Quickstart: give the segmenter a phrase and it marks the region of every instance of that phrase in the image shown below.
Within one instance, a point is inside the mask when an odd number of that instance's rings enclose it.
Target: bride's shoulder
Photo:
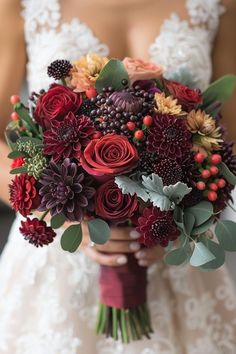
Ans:
[[[22,19],[21,14],[22,9],[20,0],[0,0],[0,34],[1,44],[3,40],[4,41],[11,39],[11,43],[13,43],[14,37],[17,41],[21,35],[22,37],[23,31],[23,23]]]

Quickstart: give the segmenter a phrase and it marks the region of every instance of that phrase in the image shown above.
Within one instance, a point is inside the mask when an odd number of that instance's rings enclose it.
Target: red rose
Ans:
[[[126,137],[114,134],[107,134],[99,139],[95,139],[90,142],[85,149],[83,154],[81,157],[81,164],[84,169],[91,175],[99,176],[108,175],[115,175],[132,170],[136,166],[138,162],[138,153],[135,147],[130,143]]]
[[[203,102],[203,97],[202,99],[201,91],[198,89],[191,89],[188,87],[177,82],[164,79],[164,84],[165,86],[168,90],[171,95],[178,100],[178,103],[182,105],[183,109],[187,111],[188,112],[194,109],[198,106]]]
[[[20,175],[16,175],[13,181],[9,186],[10,190],[10,201],[12,205],[15,210],[20,212],[23,216],[30,215],[31,211],[35,209],[39,206],[41,198],[39,196],[36,187],[36,181],[33,176],[29,176],[26,174],[22,174]]]
[[[45,129],[49,129],[53,120],[59,120],[59,121],[63,120],[64,116],[70,112],[76,113],[81,105],[82,103],[82,94],[73,92],[70,88],[62,85],[54,84],[49,88],[49,90],[40,96],[38,101],[34,112],[34,116],[37,122]]]
[[[131,218],[134,214],[138,207],[138,200],[136,196],[132,197],[127,194],[122,194],[122,191],[118,187],[114,181],[114,179],[111,179],[99,187],[96,194],[96,203],[95,201],[96,209],[96,214],[101,217],[108,220],[113,222],[124,221],[127,219]]]

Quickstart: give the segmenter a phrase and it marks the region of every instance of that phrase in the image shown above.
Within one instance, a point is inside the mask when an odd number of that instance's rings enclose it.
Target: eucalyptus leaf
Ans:
[[[225,163],[221,162],[217,167],[218,167],[220,172],[223,176],[230,184],[235,185],[236,185],[236,177],[230,170]]]
[[[180,265],[187,261],[191,255],[192,250],[188,242],[184,247],[181,247],[173,250],[167,253],[164,258],[165,263],[169,265]]]
[[[61,237],[61,246],[63,250],[73,253],[74,252],[77,250],[82,240],[82,229],[80,224],[76,224],[68,227],[63,233]]]
[[[199,226],[195,227],[194,228],[192,231],[192,235],[195,236],[199,235],[209,230],[210,228],[213,224],[215,220],[215,217],[212,217],[205,222]]]
[[[215,232],[221,246],[224,250],[231,251],[236,251],[236,223],[232,221],[228,220],[218,220],[216,225]]]
[[[184,227],[186,234],[190,236],[192,232],[195,222],[195,218],[193,214],[187,211],[184,214]]]
[[[126,80],[128,84],[129,82],[129,77],[124,65],[122,61],[114,59],[110,59],[106,65],[104,66],[99,75],[97,79],[95,84],[96,90],[100,93],[104,87],[111,87],[117,91],[117,90],[121,90],[125,87],[122,83],[123,80]]]
[[[186,212],[192,213],[195,218],[195,226],[198,226],[206,222],[213,214],[213,207],[212,203],[205,201],[203,201],[192,207],[188,208],[185,209],[185,213]]]
[[[183,210],[180,207],[176,206],[174,210],[173,217],[176,224],[180,230],[184,230],[183,214]]]
[[[200,239],[202,243],[206,246],[215,257],[215,259],[201,266],[200,269],[204,271],[208,271],[219,268],[220,267],[225,263],[225,253],[223,248],[217,243],[203,236]]]
[[[190,259],[190,264],[195,267],[198,267],[203,265],[215,259],[216,258],[202,242],[196,242],[195,245],[192,255]]]
[[[117,185],[121,190],[123,194],[129,194],[132,196],[136,194],[139,197],[145,202],[147,202],[149,198],[149,196],[145,190],[140,184],[125,176],[118,176],[116,177],[115,178],[115,182]]]
[[[88,221],[88,227],[90,235],[90,238],[94,243],[99,244],[104,244],[109,238],[110,234],[110,230],[109,226],[104,220],[100,219],[96,218],[98,219],[95,219]]]
[[[213,102],[218,101],[222,103],[222,104],[227,101],[233,92],[236,86],[236,76],[231,74],[222,77],[210,85],[203,94],[203,104],[202,108],[205,108],[212,104]]]
[[[51,226],[53,229],[57,229],[59,228],[65,223],[66,219],[64,215],[60,213],[61,214],[57,214],[52,217],[50,223],[51,221]]]

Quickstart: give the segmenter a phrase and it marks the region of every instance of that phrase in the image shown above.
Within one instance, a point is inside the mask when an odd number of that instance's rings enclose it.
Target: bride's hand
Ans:
[[[164,252],[163,248],[159,246],[153,247],[148,249],[146,248],[141,248],[141,247],[137,240],[140,236],[137,231],[127,227],[123,228],[118,228],[112,227],[110,239],[103,245],[93,245],[91,248],[91,242],[89,236],[88,228],[86,223],[83,223],[82,227],[83,229],[83,241],[81,246],[85,253],[87,255],[94,261],[102,265],[114,266],[118,266],[123,265],[127,263],[127,253],[135,253],[135,257],[136,257],[140,266],[146,267],[151,265],[162,259]]]

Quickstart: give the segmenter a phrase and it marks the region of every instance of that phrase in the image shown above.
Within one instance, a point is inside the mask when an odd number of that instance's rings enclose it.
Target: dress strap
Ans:
[[[222,4],[222,0],[186,0],[186,5],[190,21],[191,26],[204,28],[209,31],[209,35],[212,42],[213,41],[218,29],[220,16],[227,10],[225,8]]]
[[[43,1],[35,0],[21,0],[22,8],[22,16],[24,20],[25,24],[25,31],[26,41],[28,41],[32,38],[30,37],[37,32],[41,32],[44,30],[56,29],[59,26],[61,18],[61,14],[59,0],[41,0]]]

